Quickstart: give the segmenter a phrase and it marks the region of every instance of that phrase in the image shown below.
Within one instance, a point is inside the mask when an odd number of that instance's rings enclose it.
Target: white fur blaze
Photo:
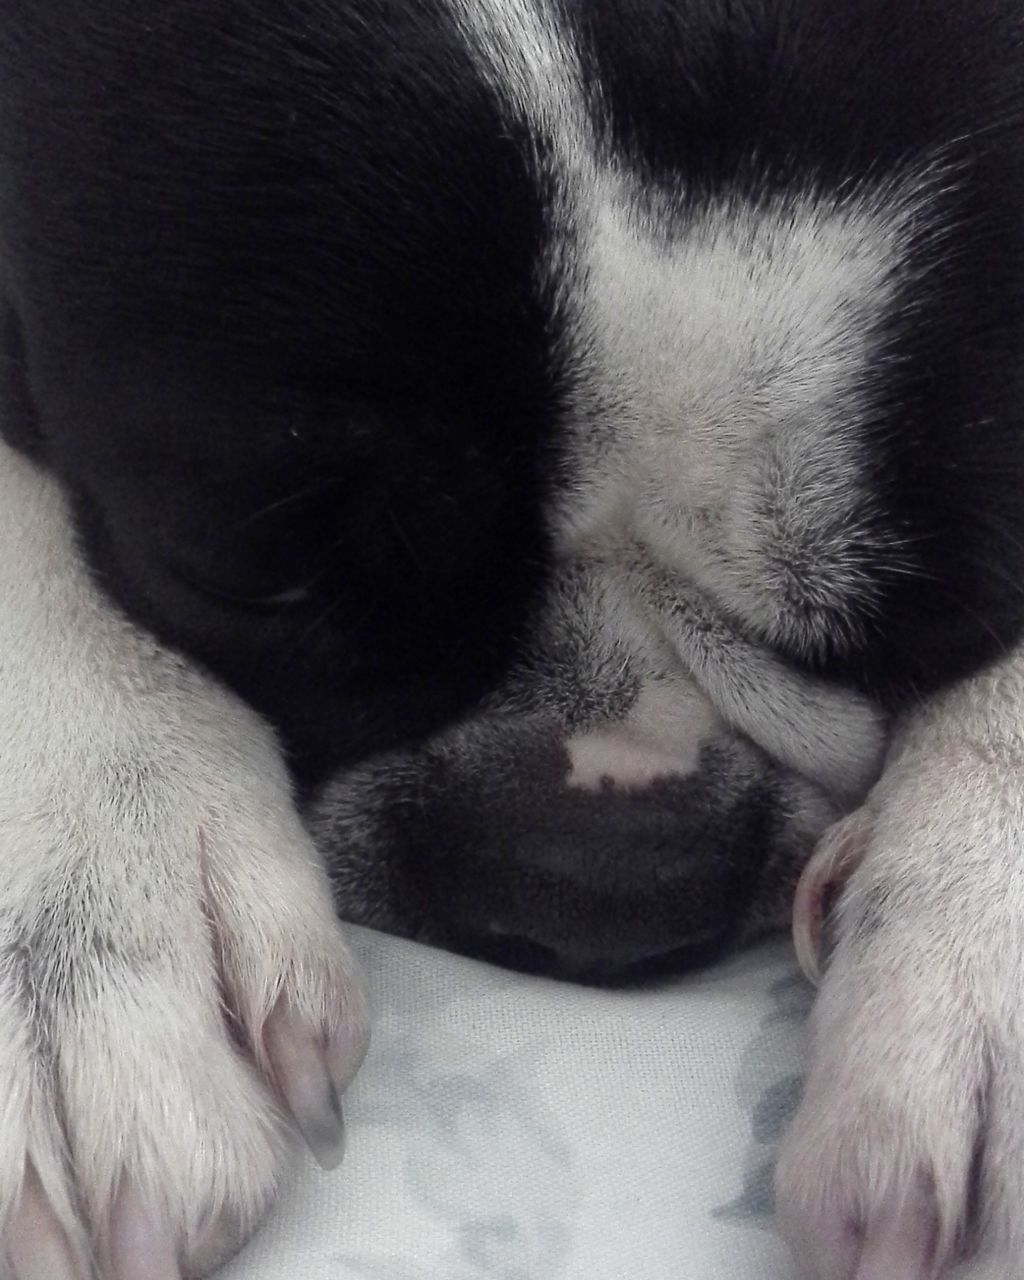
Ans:
[[[567,746],[572,766],[568,781],[570,786],[594,791],[609,783],[624,788],[644,787],[659,779],[687,777],[699,771],[701,748],[724,732],[724,723],[706,698],[681,680],[665,681],[644,684],[623,722],[593,729],[568,739]]]
[[[928,165],[873,183],[867,180],[836,195],[798,186],[768,200],[731,193],[695,200],[683,174],[655,196],[628,156],[611,152],[600,96],[585,89],[569,6],[563,14],[534,0],[457,0],[453,7],[479,65],[510,118],[542,140],[538,179],[549,195],[546,277],[565,321],[564,352],[573,369],[568,409],[574,473],[558,515],[558,531],[567,556],[636,539],[659,564],[689,578],[721,609],[742,620],[760,640],[807,657],[860,642],[879,595],[878,565],[903,574],[913,557],[878,505],[873,429],[887,391],[892,322],[908,296],[929,286],[912,247],[922,225],[930,225],[942,174]]]

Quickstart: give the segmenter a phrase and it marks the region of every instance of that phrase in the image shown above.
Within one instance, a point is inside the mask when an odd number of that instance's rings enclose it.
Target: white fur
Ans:
[[[813,1064],[803,1103],[779,1169],[779,1202],[783,1226],[813,1280],[926,1279],[934,1275],[922,1254],[935,1222],[936,1275],[952,1264],[959,1237],[970,1224],[979,1229],[980,1255],[990,1274],[1013,1280],[1024,1277],[1024,934],[1024,647],[986,674],[968,681],[908,718],[899,730],[885,772],[859,816],[865,856],[846,887],[837,925],[838,939],[815,1012]],[[980,1223],[966,1222],[975,1151],[981,1152],[977,1200]],[[861,1242],[849,1225],[864,1231],[864,1254],[856,1261]]]
[[[829,206],[800,195],[760,209],[722,202],[662,225],[632,205],[607,205],[583,245],[587,264],[579,320],[582,344],[593,354],[593,379],[616,422],[616,441],[589,474],[570,521],[576,538],[601,537],[605,528],[624,525],[660,562],[693,579],[717,604],[736,614],[767,639],[811,650],[872,601],[872,582],[857,568],[857,556],[870,540],[873,497],[863,475],[867,459],[861,424],[871,407],[871,385],[864,373],[877,353],[877,331],[890,306],[898,252],[898,233],[862,199]],[[579,406],[580,430],[586,431],[594,410]]]
[[[292,807],[288,783],[273,737],[254,714],[131,625],[101,596],[81,565],[56,483],[0,445],[0,862],[0,1259],[5,1229],[22,1237],[26,1212],[19,1204],[27,1160],[75,1249],[107,1248],[119,1192],[148,1196],[183,1259],[207,1267],[203,1241],[214,1227],[229,1246],[250,1233],[274,1192],[282,1155],[282,1118],[264,1078],[263,1023],[281,1001],[327,1039],[342,1032],[356,1061],[365,1042],[365,1006],[335,920],[325,876]],[[248,1050],[238,1048],[223,1020],[226,1001]]]
[[[617,724],[598,727],[570,738],[566,744],[572,766],[567,785],[594,791],[609,782],[624,788],[643,787],[660,778],[689,776],[699,769],[701,748],[725,732],[725,724],[712,705],[698,690],[681,679],[661,680],[644,683],[624,719]]]
[[[609,543],[605,558],[577,563],[573,591],[554,592],[549,602],[550,615],[541,634],[548,645],[559,649],[567,635],[586,635],[587,676],[593,696],[617,668],[627,667],[642,684],[638,703],[623,719],[621,710],[610,705],[569,742],[574,785],[595,788],[605,777],[634,786],[661,776],[689,774],[696,766],[700,747],[727,724],[750,739],[775,760],[824,790],[843,809],[860,803],[877,777],[885,750],[887,726],[879,708],[856,692],[826,683],[792,669],[767,650],[748,641],[714,613],[686,580],[651,565],[644,548]]]
[[[844,688],[829,685],[791,669],[770,652],[751,644],[710,612],[685,582],[665,573],[635,564],[624,583],[645,606],[652,626],[668,640],[681,663],[724,718],[774,758],[825,788],[833,797],[848,804],[859,803],[878,776],[886,744],[886,724],[880,711],[868,699]]]
[[[587,554],[617,539],[639,539],[662,564],[693,579],[712,600],[741,618],[766,640],[809,652],[856,637],[862,617],[874,605],[875,581],[863,568],[864,553],[882,554],[898,572],[901,553],[891,532],[877,533],[865,427],[875,408],[875,370],[886,362],[883,332],[909,268],[907,248],[926,208],[932,175],[918,173],[879,188],[852,188],[838,198],[797,191],[756,204],[726,197],[689,209],[685,187],[654,197],[604,141],[600,103],[588,102],[569,34],[534,0],[460,0],[456,8],[485,72],[509,113],[542,139],[545,188],[554,192],[549,282],[568,321],[568,358],[575,368],[571,405],[578,467],[574,490],[559,516],[565,554]]]

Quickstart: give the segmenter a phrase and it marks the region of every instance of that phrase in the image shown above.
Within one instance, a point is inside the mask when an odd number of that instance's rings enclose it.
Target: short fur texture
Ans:
[[[505,960],[592,979],[703,959],[777,919],[813,840],[873,783],[891,715],[895,742],[865,807],[846,820],[861,843],[819,1012],[815,1066],[779,1183],[782,1220],[813,1280],[926,1279],[972,1249],[1000,1276],[1023,1274],[1017,1213],[1024,1152],[1020,1005],[1020,642],[1024,618],[1024,18],[1010,0],[95,0],[6,0],[0,20],[0,568],[0,845],[10,871],[0,890],[1,1253],[16,1275],[84,1276],[89,1256],[117,1280],[139,1280],[138,1240],[157,1244],[153,1275],[205,1271],[252,1228],[277,1179],[283,1107],[327,1158],[338,1143],[337,1097],[365,1044],[364,1007],[291,786],[308,808],[342,908],[361,918]]]
[[[984,674],[967,681],[901,723],[881,779],[864,807],[846,821],[860,848],[860,864],[849,879],[835,926],[835,946],[813,1015],[815,1050],[810,1077],[778,1171],[778,1197],[783,1227],[813,1278],[946,1276],[965,1257],[977,1264],[979,1278],[1024,1276],[1024,1234],[1019,1209],[1024,1183],[1024,1059],[1022,910],[1024,854],[1024,654],[1019,649]]]
[[[572,564],[554,584],[527,651],[506,682],[481,708],[417,749],[386,753],[331,780],[308,811],[317,844],[328,850],[336,897],[345,918],[516,965],[588,980],[630,979],[657,969],[697,963],[786,920],[796,875],[814,841],[847,806],[861,798],[878,771],[884,739],[881,719],[871,705],[845,691],[792,675],[774,658],[701,625],[679,627],[685,648],[650,624],[651,598],[666,612],[669,605],[647,585],[641,570],[596,562]],[[781,725],[794,731],[782,753],[756,736],[761,725],[770,740]],[[687,600],[675,590],[670,606],[682,612]],[[688,662],[690,649],[714,656]]]
[[[40,1227],[21,1192],[26,1170],[37,1180],[75,1258],[118,1253],[118,1213],[150,1240],[155,1275],[163,1236],[188,1272],[208,1270],[252,1231],[276,1189],[285,1147],[280,1098],[264,1034],[272,1013],[282,1007],[327,1043],[338,1042],[353,1071],[366,1046],[366,1010],[357,976],[334,919],[323,870],[298,819],[273,735],[252,711],[122,617],[96,589],[74,547],[64,499],[52,478],[0,445],[0,588],[8,606],[0,614],[0,713],[6,731],[0,782],[0,849],[3,859],[0,1073],[0,1220],[8,1249]],[[91,1240],[81,1224],[80,1208],[96,1232]]]

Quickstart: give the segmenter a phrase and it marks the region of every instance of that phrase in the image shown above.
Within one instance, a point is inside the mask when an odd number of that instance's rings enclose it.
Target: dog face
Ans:
[[[63,524],[66,494],[95,577],[138,622],[209,669],[277,723],[301,782],[338,770],[312,817],[343,845],[369,920],[501,959],[601,979],[679,956],[701,960],[778,909],[811,839],[868,785],[883,741],[874,698],[897,705],[984,663],[1021,632],[1022,36],[1017,0],[94,0],[6,0],[0,31],[0,422],[5,436],[59,473],[65,494],[33,467],[4,460],[0,689],[9,736],[0,819],[13,869],[0,894],[7,929],[5,1094],[23,1101],[0,1168],[0,1250],[18,1271],[100,1248],[118,1275],[134,1240],[198,1275],[250,1230],[278,1180],[271,1100],[239,1058],[239,1031],[323,1159],[337,1157],[338,1098],[364,1048],[363,1007],[273,740],[248,709],[99,600]],[[915,718],[871,814],[819,1062],[780,1198],[811,1267],[936,1270],[973,1215],[1006,1260],[1021,1257],[1014,1185],[1001,1177],[1022,1148],[1017,1094],[1019,926],[1011,884],[1022,834],[1012,779],[1020,680],[1011,665]]]
[[[340,4],[295,0],[284,15],[255,0],[161,6],[104,0],[83,34],[60,0],[14,5],[1,37],[7,400],[22,406],[19,422],[75,490],[83,537],[107,587],[162,637],[195,654],[275,719],[310,774],[422,733],[476,699],[506,665],[553,554],[630,540],[699,588],[733,624],[794,663],[896,700],[980,664],[1020,629],[1024,554],[1019,537],[1020,435],[1021,158],[1009,121],[1020,118],[1013,5],[916,2],[896,14],[880,0],[719,5],[487,2]]]

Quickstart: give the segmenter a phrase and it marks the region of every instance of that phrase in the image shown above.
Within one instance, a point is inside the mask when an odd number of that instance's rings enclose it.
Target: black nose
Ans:
[[[501,760],[477,761],[474,769],[442,770],[421,798],[414,817],[416,852],[409,861],[445,944],[473,956],[524,970],[605,983],[705,964],[730,945],[743,925],[766,861],[780,840],[793,838],[787,826],[786,777],[744,740],[725,739],[705,748],[697,771],[685,777],[661,779],[638,789],[603,788],[591,791],[567,786],[568,760],[556,739],[533,740],[514,749],[504,741]]]
[[[827,801],[796,776],[777,766],[748,741],[724,729],[701,747],[697,764],[686,776],[669,776],[638,786],[571,786],[571,762],[558,728],[519,717],[496,717],[462,726],[441,742],[385,756],[332,780],[309,811],[314,833],[329,859],[341,917],[527,971],[606,984],[704,965],[741,938],[783,919],[792,885],[818,830],[834,817]]]

